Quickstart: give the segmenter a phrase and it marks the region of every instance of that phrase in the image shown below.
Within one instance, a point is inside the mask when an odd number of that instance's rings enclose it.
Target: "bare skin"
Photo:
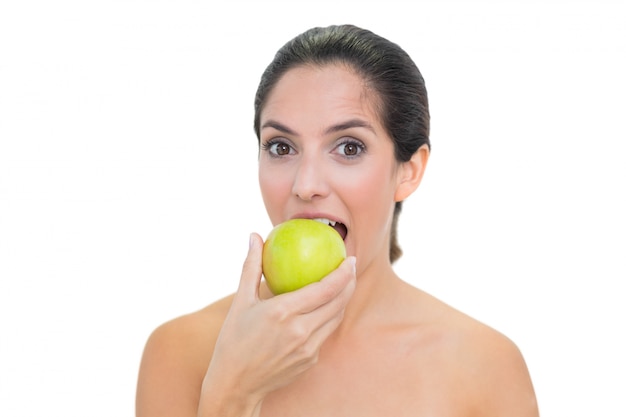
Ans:
[[[383,415],[406,416],[539,416],[530,378],[521,354],[510,340],[499,333],[457,311],[431,296],[408,285],[394,277],[392,285],[388,286],[376,309],[359,318],[347,311],[342,323],[321,347],[314,364],[291,384],[270,393],[262,401],[261,407],[255,404],[246,411],[244,405],[232,415],[290,416],[379,416]],[[233,295],[201,310],[166,323],[155,331],[147,344],[142,363],[137,396],[137,416],[170,416],[223,415],[197,413],[203,384],[221,327],[233,302]],[[270,297],[269,291],[262,285],[261,298]]]
[[[137,417],[248,416],[373,416],[538,417],[538,411],[532,384],[521,353],[508,338],[398,278],[389,260],[390,227],[394,204],[407,198],[419,186],[430,153],[423,145],[408,162],[395,162],[393,144],[378,119],[371,91],[365,89],[359,76],[345,66],[331,65],[320,68],[300,67],[287,71],[270,95],[261,116],[263,150],[259,159],[259,182],[268,214],[274,225],[291,218],[331,218],[345,224],[348,231],[345,242],[349,258],[320,282],[274,298],[262,281],[261,264],[262,238],[252,234],[237,293],[194,313],[173,320],[157,328],[147,342],[140,369],[137,393]]]
[[[303,372],[298,372],[292,382],[248,403],[242,402],[236,375],[221,387],[203,386],[220,331],[236,296],[227,297],[199,311],[173,320],[156,329],[148,341],[142,362],[137,395],[137,416],[215,416],[219,415],[292,416],[379,416],[384,415],[405,416],[539,416],[531,381],[522,356],[514,344],[503,335],[465,315],[427,294],[406,284],[394,276],[373,309],[365,315],[347,310],[341,324],[325,341],[318,352],[312,351]],[[262,283],[256,303],[264,303],[272,298],[269,292]],[[208,402],[206,414],[197,409],[202,401]],[[258,247],[249,257],[256,260],[260,255]],[[347,286],[352,282],[348,277]]]

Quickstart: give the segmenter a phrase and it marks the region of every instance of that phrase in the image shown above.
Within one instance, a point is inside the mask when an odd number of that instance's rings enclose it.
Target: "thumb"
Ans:
[[[241,296],[247,302],[256,302],[259,298],[259,289],[262,273],[262,261],[263,239],[257,234],[253,232],[250,236],[248,253],[243,265],[238,292],[238,296]]]

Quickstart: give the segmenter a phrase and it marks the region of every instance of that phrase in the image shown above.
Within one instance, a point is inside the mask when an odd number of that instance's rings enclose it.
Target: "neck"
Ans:
[[[389,320],[400,287],[405,285],[396,274],[387,257],[376,261],[364,267],[362,271],[357,270],[357,281],[354,293],[346,308],[342,322],[336,331],[337,335],[348,333],[363,327],[369,328],[373,325]]]

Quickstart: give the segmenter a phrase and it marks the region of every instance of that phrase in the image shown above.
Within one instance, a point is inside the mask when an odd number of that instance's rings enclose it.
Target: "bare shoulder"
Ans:
[[[210,353],[232,302],[232,295],[215,302],[200,310],[173,319],[162,324],[153,331],[146,344],[145,352],[149,354],[156,353],[160,355],[175,355],[179,366],[185,361],[192,365],[193,359],[199,356],[203,358],[207,356],[207,348]]]
[[[435,311],[439,311],[439,319],[433,322],[441,333],[442,353],[457,362],[456,369],[461,370],[456,376],[467,387],[478,415],[485,416],[498,416],[503,415],[525,417],[538,417],[536,398],[526,363],[521,351],[511,339],[499,331],[455,309],[432,297],[425,295],[430,299]]]
[[[195,415],[201,386],[205,373],[211,359],[213,350],[222,325],[231,305],[233,296],[228,296],[198,311],[175,318],[159,326],[152,332],[145,345],[139,372],[137,391],[137,416],[148,416],[171,415],[170,410],[181,410],[181,406],[189,411],[189,415]]]
[[[467,364],[471,365],[469,369],[471,373],[471,378],[477,390],[476,398],[480,399],[479,406],[483,416],[497,416],[505,414],[509,416],[532,417],[538,416],[537,404],[534,390],[525,360],[521,351],[513,341],[501,333],[483,324],[478,324],[474,333],[478,337],[472,337],[472,333],[468,334]]]

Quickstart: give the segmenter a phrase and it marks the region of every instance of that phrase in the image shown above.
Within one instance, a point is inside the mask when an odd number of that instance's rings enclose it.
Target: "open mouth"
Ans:
[[[344,241],[345,241],[347,234],[347,227],[342,223],[331,220],[324,218],[315,218],[316,221],[326,224],[336,230]]]

